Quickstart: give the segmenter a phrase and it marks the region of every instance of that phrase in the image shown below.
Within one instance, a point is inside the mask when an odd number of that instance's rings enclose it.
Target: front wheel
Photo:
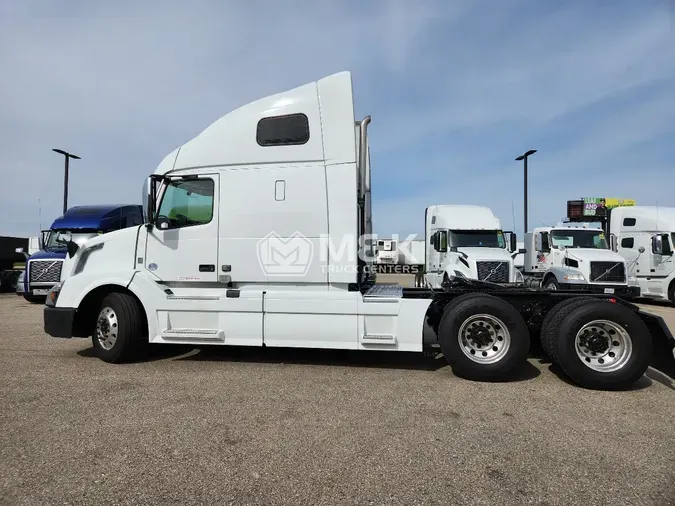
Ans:
[[[31,303],[36,304],[44,304],[46,301],[46,296],[36,296],[29,293],[24,293],[23,296],[25,300]]]
[[[549,277],[545,282],[543,286],[543,289],[556,291],[560,289],[560,287],[555,277]]]
[[[470,293],[460,297],[449,303],[445,310],[438,329],[438,338],[443,354],[457,376],[478,381],[497,381],[509,378],[526,362],[530,344],[529,330],[525,321],[518,311],[509,303],[497,297],[481,293]]]
[[[127,361],[136,357],[142,346],[145,335],[144,322],[141,308],[137,300],[130,295],[114,292],[107,295],[102,301],[95,324],[92,337],[93,345],[99,358],[107,362],[114,363]]]
[[[628,388],[646,372],[652,356],[652,341],[649,331],[638,315],[629,309],[619,304],[603,300],[593,300],[568,305],[552,318],[550,325],[551,330],[542,336],[542,340],[548,340],[546,347],[551,351],[552,358],[572,380],[581,386],[592,389],[613,390]]]

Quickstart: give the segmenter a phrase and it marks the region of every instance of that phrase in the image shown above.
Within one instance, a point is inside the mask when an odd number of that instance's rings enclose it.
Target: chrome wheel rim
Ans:
[[[469,359],[480,364],[492,364],[501,360],[508,352],[511,342],[510,334],[506,326],[500,319],[488,314],[478,314],[467,318],[460,327],[458,334],[458,340],[461,350]]]
[[[102,348],[107,351],[111,350],[115,344],[118,336],[118,322],[117,317],[113,309],[107,306],[100,311],[97,321],[96,328],[96,337],[101,347]]]
[[[575,338],[575,349],[578,356],[583,363],[592,370],[605,373],[618,370],[625,366],[632,354],[632,341],[628,332],[621,326],[614,322],[606,320],[594,320],[582,326]]]

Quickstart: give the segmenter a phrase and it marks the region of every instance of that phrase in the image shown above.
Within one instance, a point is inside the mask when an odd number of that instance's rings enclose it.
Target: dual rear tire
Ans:
[[[652,338],[647,327],[636,313],[618,303],[587,297],[579,297],[562,302],[547,315],[542,325],[541,340],[543,350],[553,363],[559,366],[566,375],[579,385],[591,389],[616,390],[629,388],[645,373],[651,361],[653,350]]]
[[[470,293],[461,296],[451,302],[446,308],[438,328],[438,340],[444,356],[457,376],[478,381],[500,381],[514,376],[526,361],[530,345],[530,338],[528,326],[516,308],[503,299],[485,293]]]
[[[590,297],[576,297],[561,302],[550,310],[543,322],[540,335],[543,351],[573,382],[585,388],[611,390],[628,388],[646,372],[652,356],[652,341],[648,329],[637,314],[621,304]],[[498,381],[513,378],[526,362],[530,346],[530,332],[527,324],[517,309],[505,300],[483,293],[470,293],[459,297],[447,305],[439,325],[437,335],[442,352],[457,376],[477,381]]]

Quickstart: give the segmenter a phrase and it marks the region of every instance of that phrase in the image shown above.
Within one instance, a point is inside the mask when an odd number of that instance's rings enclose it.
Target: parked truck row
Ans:
[[[44,308],[44,330],[58,338],[90,337],[99,358],[115,364],[140,355],[147,345],[174,344],[321,348],[442,353],[457,375],[483,382],[511,378],[526,362],[531,340],[539,339],[547,355],[577,384],[590,388],[611,389],[628,387],[645,373],[652,354],[652,339],[665,340],[675,351],[675,341],[662,319],[619,298],[602,293],[525,288],[524,284],[500,283],[518,275],[512,261],[515,237],[507,242],[497,221],[461,230],[443,209],[427,209],[428,231],[425,243],[425,263],[442,266],[429,274],[431,288],[374,284],[372,242],[359,240],[372,234],[371,173],[368,129],[371,117],[355,119],[351,74],[343,72],[246,104],[229,113],[165,157],[145,182],[145,223],[95,236],[78,245],[70,233],[64,236],[68,253],[62,265],[61,281],[50,289]],[[568,249],[569,240],[549,244]],[[482,263],[507,261],[507,268]],[[573,258],[573,247],[562,258]],[[469,271],[484,279],[470,279]]]

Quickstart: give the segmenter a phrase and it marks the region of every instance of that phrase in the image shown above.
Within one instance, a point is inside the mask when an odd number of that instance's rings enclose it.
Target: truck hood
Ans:
[[[499,248],[475,247],[459,247],[458,251],[466,254],[472,260],[508,261],[512,260],[508,250]]]
[[[568,256],[573,259],[579,259],[585,261],[605,261],[622,262],[625,260],[617,253],[607,249],[583,248],[571,248],[567,250]],[[559,252],[560,255],[564,255],[566,252]]]
[[[72,258],[66,255],[62,272],[61,280],[64,280],[70,276],[74,267],[85,251],[97,245],[103,245],[95,253],[89,254],[84,265],[85,270],[95,269],[101,275],[118,270],[120,265],[135,266],[135,248],[138,230],[143,225],[139,225],[109,232],[91,238],[79,246],[78,250]]]
[[[61,250],[41,250],[29,256],[29,260],[42,260],[61,259],[65,258],[67,253],[65,249]]]

